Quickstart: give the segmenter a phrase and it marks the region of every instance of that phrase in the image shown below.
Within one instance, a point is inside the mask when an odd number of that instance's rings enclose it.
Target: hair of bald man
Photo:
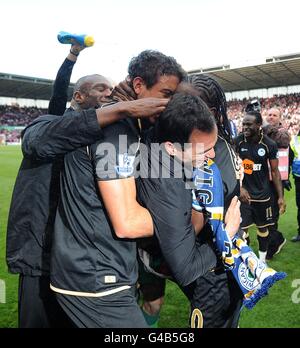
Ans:
[[[97,74],[93,74],[91,75],[87,75],[80,78],[79,79],[75,84],[73,92],[75,92],[74,93],[78,91],[82,93],[88,93],[89,89],[90,89],[91,85],[95,83],[95,78],[98,78],[109,81],[107,78],[101,75]]]

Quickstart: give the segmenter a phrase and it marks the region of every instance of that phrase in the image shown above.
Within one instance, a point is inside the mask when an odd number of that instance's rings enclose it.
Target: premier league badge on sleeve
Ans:
[[[134,155],[130,155],[127,153],[123,153],[125,154],[119,154],[118,157],[118,166],[115,167],[117,174],[121,177],[128,177],[132,175],[134,171],[134,163],[135,157]]]

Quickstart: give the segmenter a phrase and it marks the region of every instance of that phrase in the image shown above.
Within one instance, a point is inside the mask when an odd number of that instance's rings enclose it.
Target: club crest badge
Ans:
[[[241,263],[239,266],[238,272],[238,276],[239,280],[243,287],[249,291],[255,289],[259,284],[256,278],[251,274],[250,270],[246,267],[245,263]]]
[[[115,167],[116,173],[121,177],[128,177],[132,175],[134,171],[134,164],[135,156],[131,155],[127,154],[129,153],[125,153],[123,154],[119,154],[118,157],[118,166]]]

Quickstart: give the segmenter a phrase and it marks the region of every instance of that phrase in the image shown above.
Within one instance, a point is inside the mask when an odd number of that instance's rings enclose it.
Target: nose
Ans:
[[[106,88],[103,93],[103,96],[106,97],[110,96],[112,92],[113,91],[109,88]]]

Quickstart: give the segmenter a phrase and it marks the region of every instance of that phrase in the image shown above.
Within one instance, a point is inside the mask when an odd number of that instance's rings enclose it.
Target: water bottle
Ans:
[[[89,47],[94,45],[94,38],[91,36],[90,36],[83,34],[73,34],[68,32],[62,31],[60,31],[57,37],[59,42],[63,44],[72,44],[71,39],[73,39],[77,42],[82,46]]]

